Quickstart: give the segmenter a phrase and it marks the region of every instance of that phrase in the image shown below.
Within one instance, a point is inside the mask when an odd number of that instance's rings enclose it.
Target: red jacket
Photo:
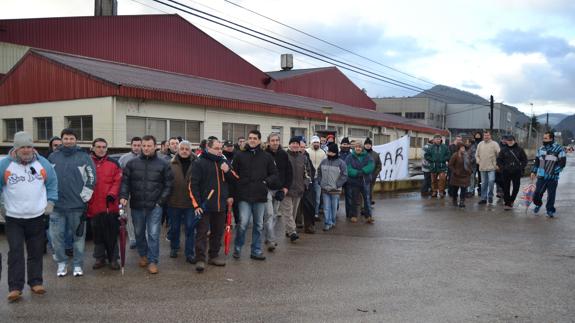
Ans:
[[[91,199],[88,204],[87,216],[91,218],[99,214],[108,212],[117,214],[119,211],[119,201],[118,197],[122,178],[122,170],[119,164],[115,161],[106,156],[100,159],[92,154],[91,156],[96,168],[96,185]],[[115,201],[108,204],[107,199],[108,194],[114,197]]]

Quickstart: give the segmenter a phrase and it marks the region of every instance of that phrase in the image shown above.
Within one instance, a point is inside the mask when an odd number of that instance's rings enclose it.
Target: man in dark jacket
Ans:
[[[501,175],[501,181],[504,197],[504,210],[510,210],[513,208],[513,204],[519,191],[520,181],[522,175],[527,164],[527,157],[524,151],[516,142],[514,136],[508,136],[506,144],[499,153],[497,159],[497,165]],[[511,183],[513,183],[513,189],[510,194]]]
[[[97,138],[92,143],[92,151],[91,156],[96,168],[96,175],[98,179],[91,199],[88,205],[87,215],[91,219],[92,233],[94,244],[94,257],[96,261],[92,268],[97,269],[103,268],[108,263],[111,270],[119,270],[120,266],[117,261],[119,254],[117,240],[120,224],[118,219],[119,207],[118,197],[122,178],[122,170],[118,162],[110,158],[107,153],[107,143],[105,139],[101,138]]]
[[[351,188],[347,182],[343,185],[343,189],[345,197],[345,205],[346,219],[348,220],[352,217],[353,197]],[[348,137],[344,137],[341,141],[340,147],[339,158],[345,162],[350,153],[351,148],[351,144]]]
[[[371,156],[374,161],[375,165],[375,168],[373,172],[371,177],[370,190],[370,197],[371,205],[375,204],[374,200],[373,199],[373,194],[374,186],[380,173],[382,169],[382,164],[379,153],[373,150],[372,147],[372,141],[369,137],[365,140],[364,144],[364,148],[367,153]]]
[[[140,256],[139,266],[148,268],[149,273],[158,274],[159,246],[159,241],[161,225],[162,209],[161,205],[166,203],[172,189],[173,176],[169,165],[165,160],[158,157],[155,151],[156,141],[152,135],[147,135],[142,138],[142,154],[137,158],[130,160],[124,169],[120,195],[120,203],[125,206],[129,198],[135,231],[137,248]]]
[[[291,186],[293,177],[291,164],[287,152],[280,146],[280,135],[277,133],[273,133],[268,136],[268,145],[266,152],[270,154],[273,157],[278,170],[280,189],[276,190],[268,189],[268,197],[264,219],[264,230],[265,242],[268,247],[268,251],[274,251],[277,246],[276,238],[274,232],[280,204],[281,202],[289,191],[289,187]]]
[[[182,222],[185,224],[185,257],[187,262],[194,263],[194,255],[195,233],[196,227],[198,220],[195,216],[191,198],[189,192],[189,182],[191,178],[192,170],[196,156],[193,152],[191,143],[188,141],[181,141],[177,147],[178,152],[170,162],[171,171],[174,179],[172,191],[168,199],[168,206],[167,210],[170,227],[168,234],[170,242],[170,258],[177,258],[180,247],[180,239]]]
[[[374,222],[371,211],[370,194],[371,177],[375,168],[375,164],[372,158],[365,150],[360,140],[354,143],[354,151],[347,157],[346,162],[348,173],[348,178],[347,180],[351,187],[353,192],[353,198],[354,206],[352,216],[349,220],[353,223],[356,223],[362,207],[361,202],[363,199],[364,214],[369,224],[373,224]]]
[[[58,264],[57,277],[64,277],[67,273],[67,262],[68,258],[65,253],[65,242],[66,230],[68,235],[73,235],[74,239],[73,248],[73,276],[83,276],[83,265],[85,241],[85,214],[88,201],[91,199],[96,182],[96,173],[93,161],[76,143],[77,136],[72,129],[65,129],[60,133],[64,145],[50,155],[49,160],[54,166],[58,179],[58,188],[59,198],[50,217],[50,233],[55,254],[54,258]]]
[[[250,258],[257,260],[265,260],[261,247],[261,237],[263,229],[263,220],[267,199],[268,189],[279,189],[278,171],[273,158],[267,153],[261,149],[261,133],[257,130],[252,130],[249,132],[247,144],[244,151],[239,152],[234,158],[233,166],[239,178],[237,185],[240,189],[237,193],[237,197],[239,201],[240,222],[237,226],[234,247],[233,257],[239,259],[241,253],[241,249],[245,241],[245,234],[250,218],[253,218],[251,253]]]
[[[202,154],[192,168],[191,185],[192,202],[196,216],[201,217],[199,221],[197,229],[196,248],[196,272],[203,272],[205,268],[206,253],[208,253],[208,264],[216,266],[225,266],[225,261],[219,258],[219,254],[226,223],[226,206],[233,204],[233,198],[229,197],[229,189],[228,184],[236,179],[236,178],[228,162],[223,158],[222,151],[222,143],[216,139],[209,139],[206,145],[207,150]],[[209,253],[207,249],[208,232],[210,232],[209,237]]]
[[[299,237],[297,233],[295,220],[300,202],[306,187],[312,180],[308,173],[306,175],[306,166],[307,160],[300,150],[299,138],[294,137],[289,140],[289,149],[287,153],[288,154],[289,164],[292,169],[292,182],[285,197],[281,202],[279,207],[278,212],[284,220],[285,228],[285,234],[290,237],[290,241],[295,242]]]

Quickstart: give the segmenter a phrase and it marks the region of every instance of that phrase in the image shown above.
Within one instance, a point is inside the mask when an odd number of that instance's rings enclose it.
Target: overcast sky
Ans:
[[[422,88],[429,88],[432,84],[443,84],[472,92],[486,98],[494,94],[495,101],[513,105],[530,115],[532,102],[536,114],[548,112],[575,113],[575,0],[409,0],[403,1],[381,0],[348,1],[308,0],[229,0],[378,62],[377,64],[328,45],[262,18],[222,0],[180,0],[185,4],[274,36],[377,73]],[[180,12],[181,15],[260,69],[266,71],[279,69],[280,54],[288,51]],[[0,0],[0,18],[10,18],[93,15],[93,0]],[[417,93],[343,70],[360,88],[365,88],[369,96],[410,96]],[[118,0],[118,14],[176,13],[176,10],[149,0]],[[294,68],[320,67],[329,65],[294,52]],[[381,65],[387,65],[417,78],[398,73]]]

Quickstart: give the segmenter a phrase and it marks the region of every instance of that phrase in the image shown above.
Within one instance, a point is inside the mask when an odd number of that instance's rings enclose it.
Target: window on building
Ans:
[[[331,131],[335,131],[337,135],[339,135],[343,134],[343,127],[339,126],[332,125],[328,125],[328,126],[327,130]],[[325,124],[317,124],[315,125],[314,126],[314,132],[326,130]]]
[[[170,125],[170,137],[180,137],[193,143],[199,143],[201,140],[201,121],[181,120],[168,120]]]
[[[77,141],[93,141],[93,120],[91,115],[89,116],[69,116],[65,117],[66,121],[67,128],[72,129],[78,136]]]
[[[4,135],[5,141],[13,141],[15,133],[20,132],[18,131],[23,131],[23,120],[24,119],[21,118],[17,119],[4,119],[4,127],[5,131]]]
[[[348,136],[358,138],[363,138],[372,137],[370,136],[370,132],[368,129],[358,128],[348,128]]]
[[[258,125],[250,124],[228,123],[222,123],[222,140],[228,140],[236,142],[238,137],[243,137],[247,138],[249,131],[256,129],[260,129]]]
[[[429,120],[432,120],[433,122],[434,118],[434,113],[429,113]]]
[[[48,141],[52,138],[53,134],[52,119],[51,117],[41,117],[39,118],[34,118],[34,136],[36,141]]]
[[[406,112],[405,114],[405,118],[410,119],[425,119],[425,112]]]
[[[421,148],[421,138],[415,137],[410,137],[410,148]]]
[[[374,135],[374,145],[380,145],[385,144],[390,142],[390,135],[381,134],[378,134]]]
[[[385,114],[389,114],[399,116],[400,116],[401,118],[402,114],[401,112],[389,112]]]
[[[300,136],[306,138],[307,138],[307,129],[305,128],[292,128],[294,127],[290,128],[290,135],[291,137]]]

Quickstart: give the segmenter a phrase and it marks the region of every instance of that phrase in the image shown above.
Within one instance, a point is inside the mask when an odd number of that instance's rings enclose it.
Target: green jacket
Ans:
[[[448,147],[444,144],[433,144],[428,147],[425,151],[424,158],[429,164],[429,169],[431,173],[447,172],[447,163],[450,158],[450,153]]]
[[[348,175],[348,183],[355,186],[360,186],[364,183],[370,183],[372,174],[375,168],[375,164],[373,160],[369,154],[364,150],[358,155],[354,151],[349,154],[346,160]]]

